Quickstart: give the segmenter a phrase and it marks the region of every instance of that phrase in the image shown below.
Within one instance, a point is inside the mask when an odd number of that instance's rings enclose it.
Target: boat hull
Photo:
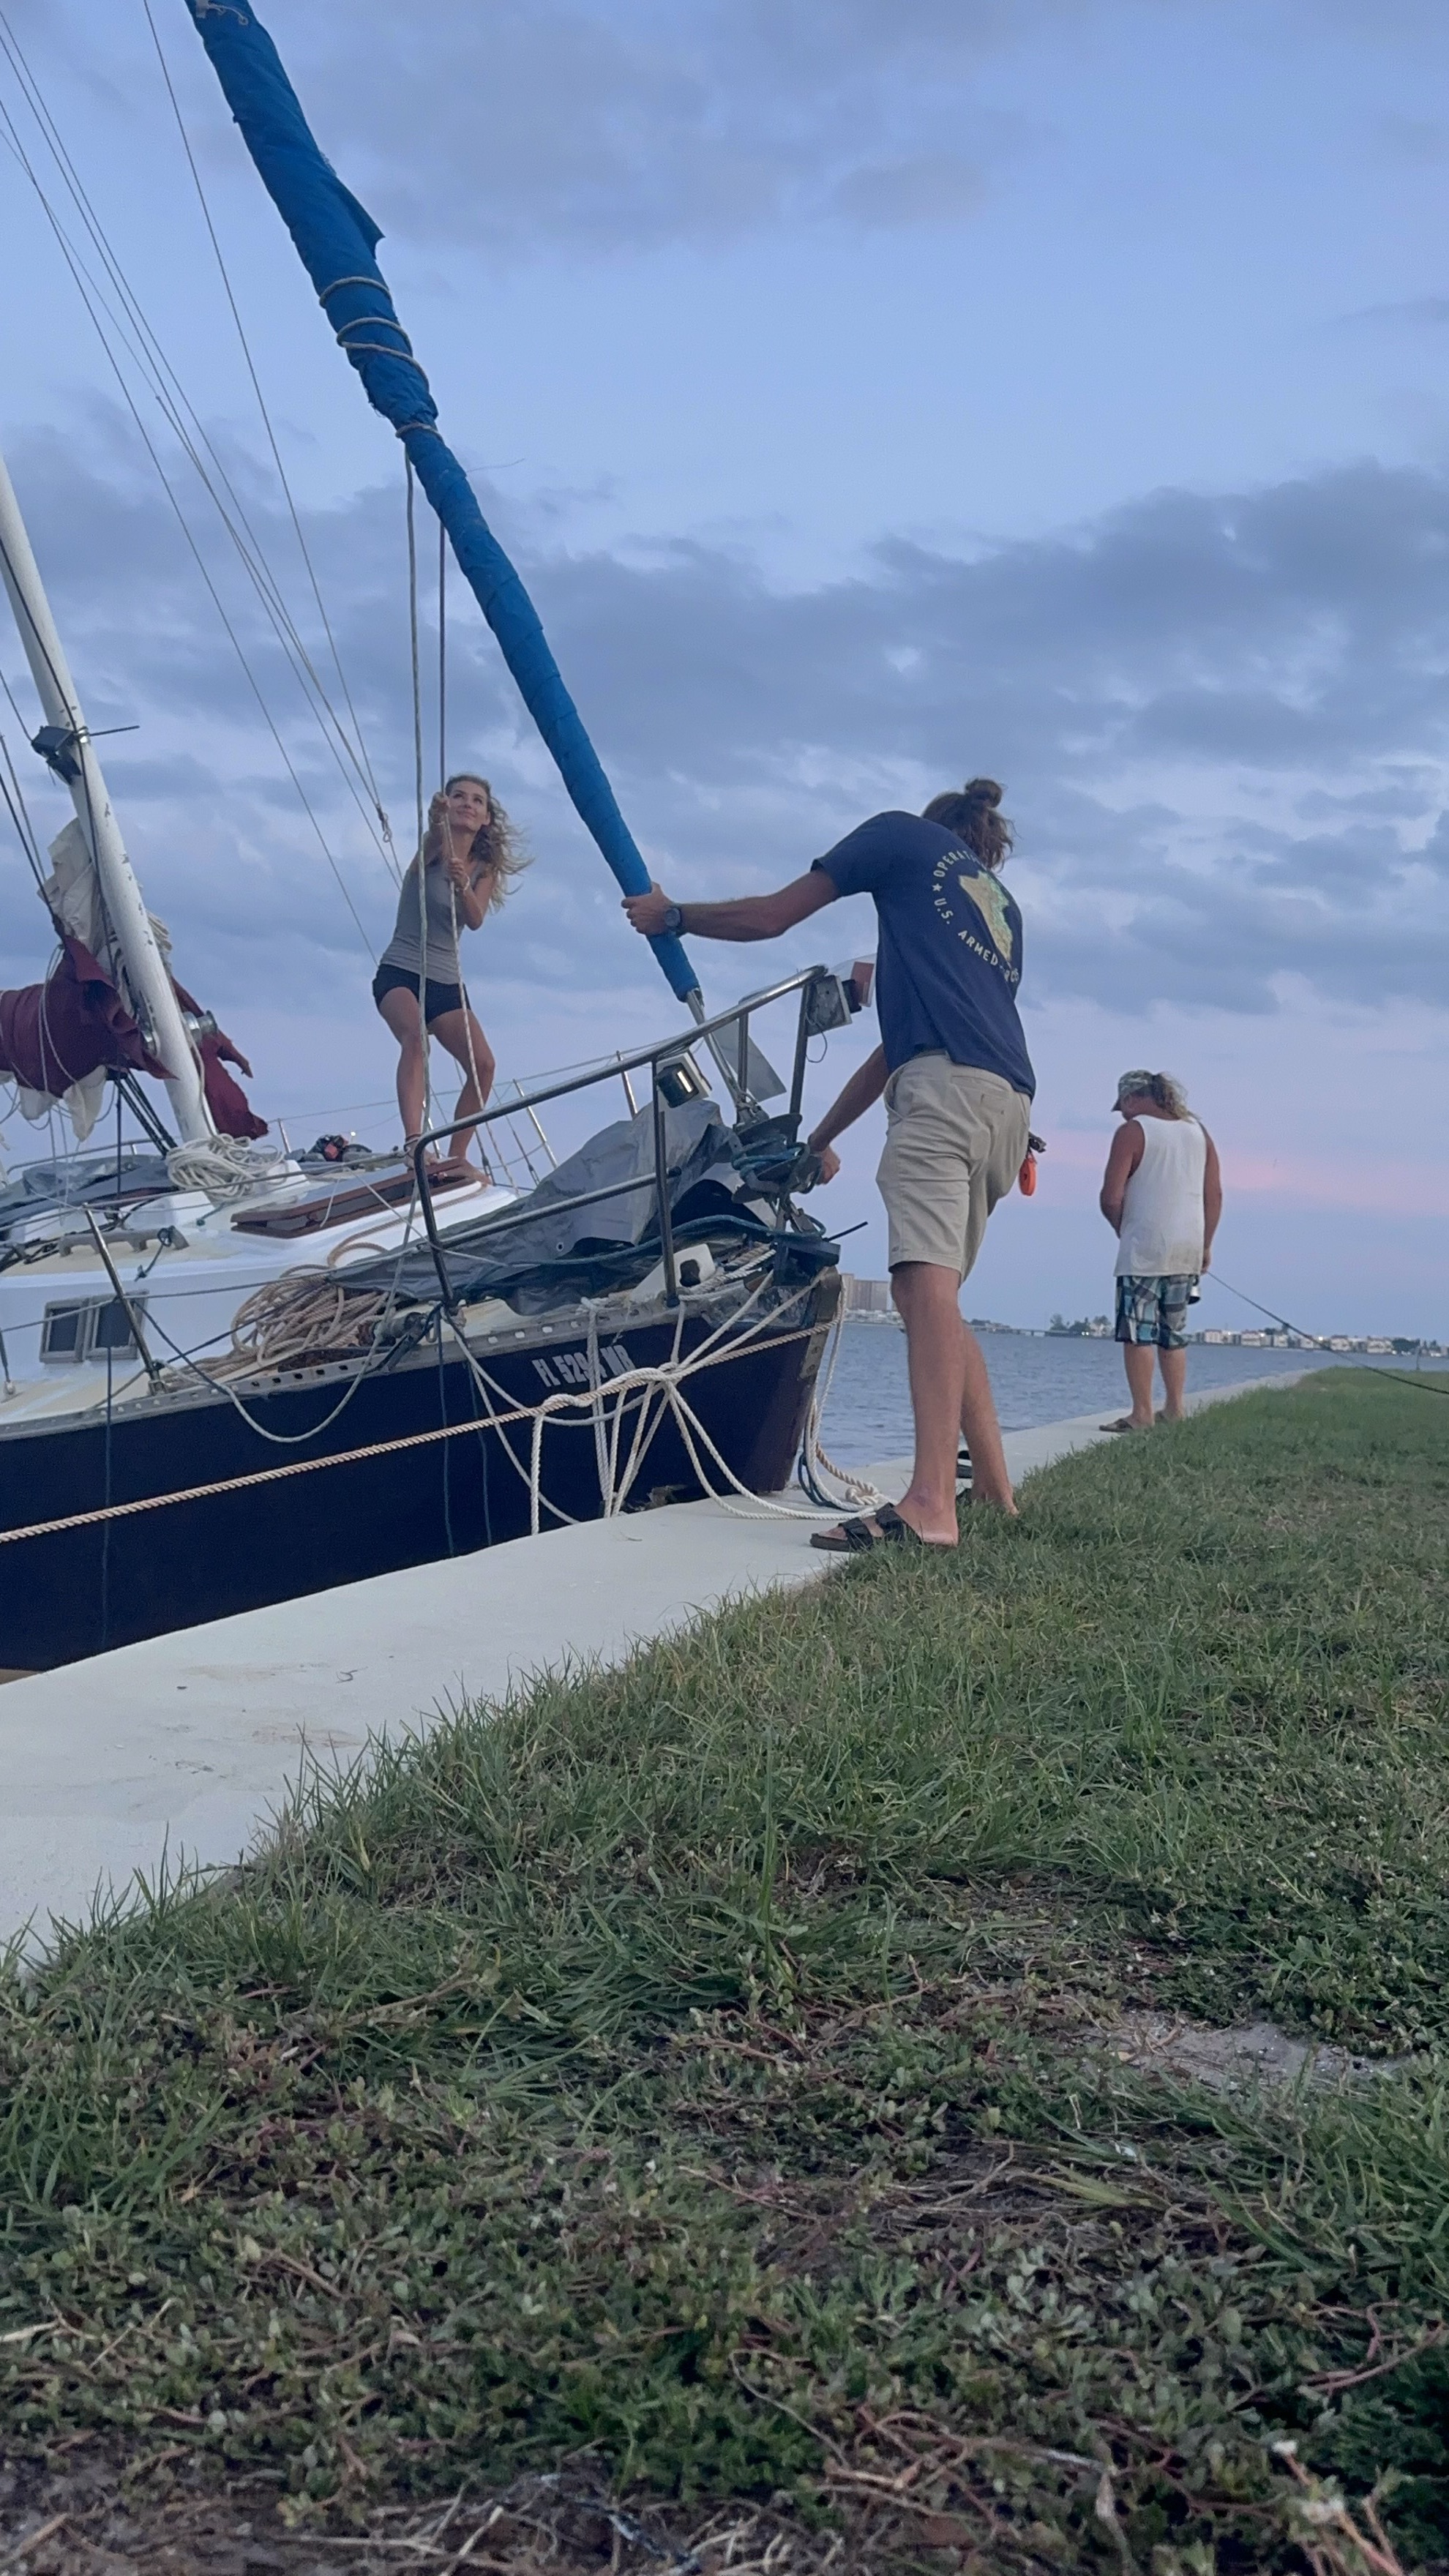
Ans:
[[[775,1491],[789,1479],[839,1289],[838,1274],[827,1269],[773,1313],[758,1306],[737,1326],[726,1308],[703,1300],[679,1320],[663,1307],[598,1327],[595,1358],[580,1328],[542,1322],[476,1354],[495,1392],[488,1398],[450,1335],[366,1375],[344,1366],[300,1372],[262,1392],[244,1390],[249,1421],[228,1398],[207,1392],[0,1431],[0,1534],[92,1514],[82,1525],[0,1542],[0,1667],[36,1671],[198,1623],[511,1540],[530,1532],[533,1416],[548,1393],[588,1391],[591,1365],[604,1380],[628,1368],[661,1368],[675,1356],[711,1351],[683,1385],[690,1409],[736,1479],[751,1492]],[[596,1407],[586,1406],[547,1419],[539,1453],[540,1529],[599,1516],[605,1505]],[[703,1489],[678,1421],[661,1406],[625,1507],[696,1498]],[[709,1480],[726,1484],[701,1450]],[[513,1421],[487,1421],[487,1405]]]

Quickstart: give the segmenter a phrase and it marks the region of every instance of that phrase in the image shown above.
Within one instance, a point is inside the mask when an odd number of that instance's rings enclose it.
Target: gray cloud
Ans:
[[[1436,329],[1449,322],[1449,297],[1426,296],[1359,308],[1343,317],[1345,324]]]
[[[1372,130],[1373,139],[1384,156],[1393,161],[1421,167],[1435,167],[1449,159],[1449,129],[1443,122],[1396,112],[1384,112],[1375,119]]]
[[[1028,919],[1029,991],[1143,1009],[1158,1000],[1268,1010],[1285,975],[1351,1001],[1443,997],[1449,833],[1439,807],[1449,740],[1442,675],[1449,652],[1449,478],[1359,465],[1237,496],[1161,492],[1059,537],[983,548],[970,560],[901,541],[879,548],[849,580],[782,591],[747,557],[688,541],[625,555],[563,553],[489,494],[643,846],[679,891],[739,891],[793,874],[866,812],[924,796],[977,767],[1004,777],[1020,831],[1017,876]],[[160,501],[112,476],[100,429],[89,441],[19,450],[15,470],[96,724],[143,720],[108,761],[151,898],[170,919],[189,980],[281,1000],[360,990],[391,919],[392,887],[319,735],[304,722],[280,653],[231,579],[247,650],[364,920],[358,934]],[[566,804],[460,583],[450,678],[453,755],[480,759],[533,834],[540,860],[499,929],[498,970],[527,985],[644,988],[652,971],[621,925],[611,882]],[[411,716],[401,538],[395,494],[373,493],[308,521],[344,658],[404,851],[411,831]],[[0,936],[17,959],[36,953],[33,898],[12,865],[0,876]],[[289,539],[272,516],[266,530],[281,563]]]
[[[976,211],[998,150],[1020,142],[981,107],[976,80],[984,60],[1051,23],[1099,13],[1095,0],[773,0],[712,0],[685,12],[653,0],[490,0],[432,0],[425,42],[409,12],[368,12],[366,42],[331,9],[303,8],[283,36],[289,65],[325,143],[389,231],[517,255],[559,242],[586,254],[686,238],[711,242],[756,232],[784,220],[844,221],[857,226],[956,223]]]

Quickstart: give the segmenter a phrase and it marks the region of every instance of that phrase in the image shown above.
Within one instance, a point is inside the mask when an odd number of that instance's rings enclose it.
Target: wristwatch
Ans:
[[[667,935],[678,935],[682,927],[683,917],[682,907],[676,903],[671,903],[666,907],[662,922],[662,932]]]

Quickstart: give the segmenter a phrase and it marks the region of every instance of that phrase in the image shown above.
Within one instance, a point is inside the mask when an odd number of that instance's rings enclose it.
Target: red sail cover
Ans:
[[[0,991],[0,1076],[12,1076],[22,1088],[57,1098],[99,1068],[145,1072],[160,1078],[164,1069],[147,1051],[142,1036],[105,970],[77,938],[66,935],[60,961],[45,983]],[[253,1114],[226,1064],[249,1068],[230,1040],[222,1032],[199,1039],[206,1098],[219,1133],[252,1140],[268,1133],[266,1124]],[[184,1011],[198,1012],[194,999],[177,984],[177,997]]]

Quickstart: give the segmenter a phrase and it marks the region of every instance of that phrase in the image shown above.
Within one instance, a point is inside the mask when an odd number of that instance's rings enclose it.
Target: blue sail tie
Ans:
[[[581,817],[626,895],[648,892],[651,879],[517,571],[485,520],[463,468],[437,429],[437,408],[374,256],[381,230],[339,179],[318,146],[269,35],[244,0],[186,0],[245,143],[306,267],[338,340],[374,406],[397,433]],[[675,994],[686,1003],[699,994],[699,978],[678,938],[660,935],[649,942]]]

